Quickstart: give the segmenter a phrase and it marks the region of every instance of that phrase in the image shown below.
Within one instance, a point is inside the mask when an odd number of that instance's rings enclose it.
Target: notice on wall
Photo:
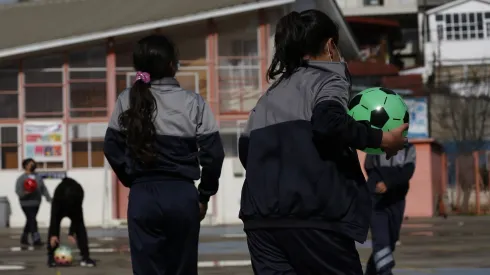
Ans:
[[[404,100],[409,110],[410,118],[410,122],[408,134],[408,138],[429,138],[429,132],[428,125],[429,127],[428,113],[428,109],[427,98],[405,98]]]
[[[64,125],[60,122],[29,122],[24,124],[24,158],[32,158],[39,162],[55,162],[64,161],[65,158],[64,153]]]

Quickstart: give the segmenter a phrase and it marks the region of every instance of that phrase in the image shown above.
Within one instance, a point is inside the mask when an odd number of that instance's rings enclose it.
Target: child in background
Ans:
[[[54,252],[59,245],[60,225],[61,221],[64,217],[68,217],[71,221],[71,225],[69,229],[68,240],[72,243],[78,245],[82,259],[80,266],[93,267],[97,264],[89,256],[88,239],[83,217],[83,209],[82,205],[84,197],[84,191],[82,187],[78,182],[71,178],[65,177],[57,187],[54,193],[52,204],[51,213],[50,224],[48,232],[48,267],[55,267],[56,263],[54,259]]]
[[[26,246],[30,245],[28,238],[29,233],[31,234],[34,246],[42,246],[43,244],[40,237],[36,217],[42,200],[42,196],[44,196],[48,202],[51,202],[51,197],[43,181],[42,177],[35,172],[37,164],[32,158],[28,158],[22,161],[22,166],[25,172],[17,178],[15,189],[19,199],[22,210],[26,217],[26,222],[21,239],[21,245]],[[27,180],[32,180],[36,182],[37,188],[32,192],[26,191],[23,183]]]

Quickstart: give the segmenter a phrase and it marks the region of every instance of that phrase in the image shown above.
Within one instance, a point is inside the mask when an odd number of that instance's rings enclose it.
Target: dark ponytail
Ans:
[[[297,69],[305,64],[305,56],[318,56],[323,54],[325,44],[329,38],[333,38],[335,43],[338,43],[338,26],[324,13],[317,10],[307,10],[300,13],[296,12],[292,12],[284,16],[278,21],[274,38],[275,52],[270,66],[267,73],[268,80],[274,80],[279,74],[283,78],[289,78]]]
[[[151,35],[140,40],[133,54],[133,61],[135,70],[149,75],[149,79],[140,79],[135,81],[129,92],[129,108],[119,116],[119,123],[126,137],[126,143],[133,157],[139,162],[150,164],[154,162],[156,158],[154,147],[156,136],[156,128],[154,122],[157,109],[156,100],[150,89],[151,85],[150,81],[157,80],[167,77],[174,77],[177,70],[178,59],[176,50],[173,43],[166,37],[161,35]]]

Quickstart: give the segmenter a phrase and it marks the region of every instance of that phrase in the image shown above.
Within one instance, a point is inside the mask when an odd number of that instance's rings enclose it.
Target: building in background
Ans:
[[[132,68],[131,54],[134,43],[143,36],[157,32],[166,34],[174,40],[180,51],[180,70],[177,77],[183,87],[201,94],[209,102],[216,117],[220,122],[227,156],[224,165],[220,195],[211,201],[209,221],[216,223],[238,222],[237,217],[241,187],[243,183],[243,171],[237,161],[236,137],[251,108],[268,85],[265,74],[271,58],[274,24],[280,16],[297,7],[294,0],[183,0],[149,1],[97,0],[69,1],[42,1],[5,6],[0,9],[0,41],[0,146],[0,176],[4,185],[0,192],[0,196],[8,196],[11,203],[17,200],[14,190],[15,180],[20,172],[20,161],[26,157],[34,157],[39,163],[39,171],[61,171],[81,182],[86,190],[86,223],[90,226],[99,226],[109,220],[125,218],[128,190],[118,183],[105,163],[102,149],[105,130],[118,94],[133,83],[135,73]],[[308,1],[308,3],[328,13],[340,26],[340,48],[347,59],[356,59],[360,53],[351,33],[334,1]],[[12,204],[11,226],[23,225],[24,216],[16,203]],[[41,226],[47,226],[50,205],[42,204],[38,217]],[[52,191],[57,181],[47,180],[48,188]]]
[[[450,2],[450,0],[336,0],[346,18],[353,30],[354,35],[359,38],[358,42],[363,53],[364,58],[376,58],[395,65],[401,69],[406,69],[421,66],[423,65],[423,55],[422,34],[420,31],[425,22],[424,11],[439,5]]]

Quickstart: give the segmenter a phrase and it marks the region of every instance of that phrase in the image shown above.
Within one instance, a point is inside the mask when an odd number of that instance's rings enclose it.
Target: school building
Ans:
[[[245,173],[237,158],[237,137],[250,110],[268,85],[265,76],[273,49],[274,26],[280,16],[294,9],[316,8],[324,11],[339,24],[341,40],[339,46],[347,59],[356,59],[359,55],[359,49],[335,1],[307,0],[168,0],[164,1],[146,0],[131,1],[117,0],[68,0],[64,1],[46,1],[9,5],[0,8],[0,160],[1,196],[8,196],[12,212],[10,226],[22,226],[25,221],[14,190],[16,178],[21,174],[21,160],[32,156],[39,164],[38,171],[51,173],[51,178],[45,180],[48,188],[52,192],[59,181],[56,177],[67,175],[79,181],[85,189],[85,219],[88,226],[112,225],[125,220],[128,189],[120,185],[105,161],[102,149],[104,134],[118,94],[132,84],[135,73],[132,67],[132,48],[138,39],[152,33],[164,33],[172,38],[180,51],[180,68],[177,77],[183,87],[201,94],[207,100],[220,124],[227,157],[223,168],[220,191],[211,201],[207,223],[237,223],[241,189]],[[43,201],[37,220],[41,227],[48,225],[50,205]]]

